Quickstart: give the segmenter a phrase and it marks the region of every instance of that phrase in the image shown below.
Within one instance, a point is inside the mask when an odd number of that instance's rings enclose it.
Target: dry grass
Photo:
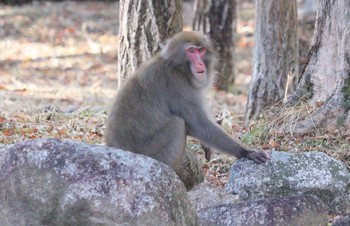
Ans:
[[[304,134],[297,134],[294,129],[298,122],[307,119],[311,119],[312,122],[313,113],[318,109],[318,106],[311,106],[301,101],[297,106],[287,106],[279,105],[266,109],[257,120],[251,122],[249,128],[243,136],[242,140],[249,144],[265,149],[274,149],[278,150],[299,153],[297,152],[318,151],[326,153],[335,158],[344,162],[350,170],[350,131],[346,131],[342,128],[331,129],[320,128],[315,125],[311,132]]]

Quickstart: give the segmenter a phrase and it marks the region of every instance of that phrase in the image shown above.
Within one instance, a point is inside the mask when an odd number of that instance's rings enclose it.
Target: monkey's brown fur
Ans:
[[[106,142],[108,146],[114,147],[146,155],[163,162],[174,169],[179,166],[184,155],[186,135],[192,136],[209,146],[233,155],[239,158],[247,158],[259,163],[269,160],[269,155],[262,151],[248,150],[233,139],[210,118],[203,95],[203,90],[210,87],[215,73],[214,67],[216,62],[215,54],[207,37],[197,32],[183,32],[174,36],[160,54],[156,55],[137,70],[135,74],[128,79],[119,91],[111,110],[107,124],[107,131]],[[194,76],[190,68],[192,63],[185,53],[187,46],[205,47],[206,51],[203,61],[206,66],[205,78],[200,81]]]

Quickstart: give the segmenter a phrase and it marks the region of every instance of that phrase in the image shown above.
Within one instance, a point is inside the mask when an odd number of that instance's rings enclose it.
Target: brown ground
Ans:
[[[116,65],[116,49],[118,22],[117,4],[91,2],[83,3],[68,2],[52,3],[48,2],[36,5],[29,5],[18,7],[1,6],[0,13],[0,22],[1,26],[0,35],[0,100],[0,112],[11,113],[17,110],[29,110],[40,109],[46,106],[53,105],[60,107],[64,111],[72,107],[95,106],[104,106],[109,102],[115,91],[116,81],[115,77]]]

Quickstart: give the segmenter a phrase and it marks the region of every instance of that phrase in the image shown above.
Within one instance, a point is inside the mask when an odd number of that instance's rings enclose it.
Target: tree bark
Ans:
[[[193,23],[193,30],[199,30],[205,33],[209,33],[211,39],[215,48],[219,55],[220,63],[218,69],[219,75],[216,81],[216,86],[221,90],[228,90],[230,86],[234,83],[235,73],[235,37],[237,21],[237,7],[236,0],[196,0],[195,3],[196,11]]]
[[[349,112],[350,108],[350,12],[350,1],[346,0],[320,0],[317,15],[314,35],[307,58],[307,62],[302,71],[301,78],[296,91],[289,100],[289,104],[295,104],[301,99],[305,100],[309,104],[318,107],[310,117],[298,122],[295,126],[294,133],[306,133],[315,128],[321,127],[332,128],[338,128],[343,125],[348,127],[350,120]]]
[[[192,27],[193,30],[201,31],[206,34],[208,33],[210,28],[209,19],[209,13],[212,2],[212,0],[195,0],[193,4],[194,4],[195,18],[194,16]]]
[[[210,29],[210,36],[213,42],[215,48],[219,54],[220,63],[219,68],[219,74],[217,78],[216,85],[220,90],[228,90],[231,85],[233,85],[235,74],[235,37],[237,21],[237,7],[236,0],[216,0],[212,2],[209,13]]]
[[[118,88],[124,79],[135,71],[140,64],[148,59],[156,52],[160,50],[160,43],[166,39],[181,31],[182,29],[182,5],[180,0],[165,0],[161,1],[153,0],[125,0],[120,2],[120,13],[119,19],[120,23],[119,36],[118,65],[117,69],[118,81]]]
[[[246,116],[247,120],[258,116],[263,109],[276,103],[284,98],[287,84],[290,91],[292,91],[296,78],[292,79],[288,85],[288,74],[294,74],[298,73],[298,46],[297,29],[298,25],[297,14],[297,7],[296,0],[256,0],[256,16],[255,45],[253,59],[253,72],[248,99]]]

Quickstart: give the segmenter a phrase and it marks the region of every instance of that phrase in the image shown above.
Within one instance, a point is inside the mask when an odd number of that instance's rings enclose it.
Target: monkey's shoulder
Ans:
[[[154,93],[160,93],[165,91],[166,87],[166,82],[163,75],[161,68],[162,68],[162,64],[161,59],[153,58],[140,66],[125,82],[121,90],[121,93],[136,94],[145,96],[150,95],[154,95]]]
[[[142,85],[146,85],[147,87],[151,86],[153,88],[151,84],[156,82],[156,86],[159,87],[162,85],[162,81],[163,81],[167,80],[170,73],[170,69],[164,59],[157,55],[152,58],[146,62],[141,65],[136,71],[132,77],[133,77],[134,83],[138,83]]]
[[[141,64],[138,68],[136,72],[136,73],[145,71],[146,70],[151,70],[158,69],[162,67],[164,67],[164,60],[159,54],[157,54],[153,56],[153,57],[146,61]]]

